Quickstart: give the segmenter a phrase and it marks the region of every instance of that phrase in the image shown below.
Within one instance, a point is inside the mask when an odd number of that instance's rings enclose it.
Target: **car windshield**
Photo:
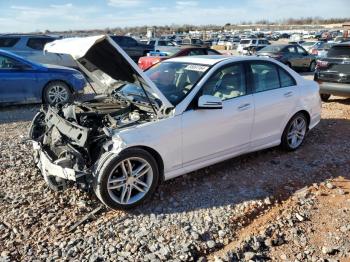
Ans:
[[[341,57],[350,58],[350,46],[334,46],[330,48],[328,52],[327,57]]]
[[[176,62],[164,62],[156,65],[151,68],[144,73],[155,83],[158,88],[171,103],[175,106],[182,101],[192,88],[202,76],[206,73],[209,68],[210,67],[206,65],[196,64]]]
[[[267,46],[261,49],[259,52],[279,52],[286,46],[270,45],[268,46]]]

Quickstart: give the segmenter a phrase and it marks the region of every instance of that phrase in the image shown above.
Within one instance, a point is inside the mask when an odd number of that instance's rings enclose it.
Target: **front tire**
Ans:
[[[54,81],[49,83],[48,83],[44,89],[43,93],[43,97],[44,103],[52,105],[59,104],[63,104],[67,103],[71,101],[73,96],[72,93],[67,84],[61,81]]]
[[[119,155],[107,153],[100,158],[99,163],[94,173],[94,179],[93,188],[96,195],[107,207],[114,209],[129,209],[141,204],[154,193],[159,182],[159,172],[157,163],[151,154],[142,149],[136,148],[132,148],[121,152]]]
[[[306,135],[308,122],[306,116],[302,113],[298,113],[292,117],[285,128],[281,139],[281,147],[285,150],[289,151],[293,151],[299,148],[302,144]]]

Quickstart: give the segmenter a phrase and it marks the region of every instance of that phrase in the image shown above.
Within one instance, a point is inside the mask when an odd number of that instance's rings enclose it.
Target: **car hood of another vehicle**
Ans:
[[[72,56],[82,71],[88,75],[103,91],[108,92],[111,86],[115,86],[121,83],[130,83],[138,85],[144,88],[149,93],[156,98],[158,98],[162,103],[158,113],[167,112],[167,109],[173,108],[173,106],[156,86],[124,51],[121,47],[117,44],[107,35],[101,35],[97,36],[80,38],[68,38],[54,41],[45,45],[44,51],[61,54],[68,54]]]

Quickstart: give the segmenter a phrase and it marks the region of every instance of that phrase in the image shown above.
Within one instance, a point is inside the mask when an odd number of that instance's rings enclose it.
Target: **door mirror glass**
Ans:
[[[222,101],[220,98],[210,95],[203,95],[199,97],[198,102],[198,108],[203,109],[222,109]]]

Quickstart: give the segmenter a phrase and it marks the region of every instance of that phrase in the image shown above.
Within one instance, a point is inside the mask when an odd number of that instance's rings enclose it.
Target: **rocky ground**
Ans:
[[[328,103],[323,104],[322,120],[319,126],[310,132],[303,147],[295,152],[287,153],[275,148],[239,157],[166,182],[160,186],[154,198],[141,207],[129,212],[104,210],[93,195],[72,187],[65,191],[57,193],[49,190],[41,176],[32,163],[29,142],[25,141],[29,116],[20,113],[29,111],[33,113],[37,107],[19,107],[8,113],[8,109],[1,109],[0,128],[0,261],[68,260],[89,261],[272,261],[350,261],[350,106],[350,99],[334,98]]]

